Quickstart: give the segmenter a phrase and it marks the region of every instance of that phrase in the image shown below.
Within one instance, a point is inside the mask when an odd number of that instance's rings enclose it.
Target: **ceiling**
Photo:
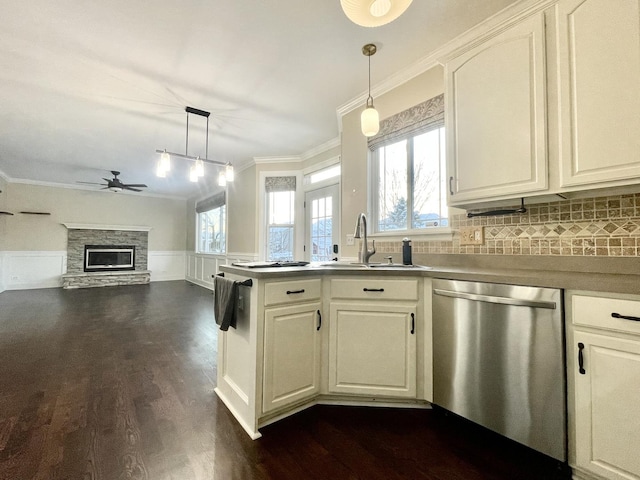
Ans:
[[[28,181],[79,186],[76,181],[99,182],[113,170],[119,170],[124,183],[147,183],[147,193],[194,198],[214,188],[217,168],[207,166],[207,176],[196,185],[187,180],[189,161],[175,160],[168,178],[155,177],[156,149],[185,153],[186,121],[185,105],[209,111],[209,158],[242,166],[256,157],[299,156],[339,137],[336,108],[366,94],[368,60],[360,51],[365,43],[376,43],[379,52],[372,58],[372,86],[426,57],[430,52],[515,1],[505,0],[415,0],[404,15],[390,24],[372,29],[354,25],[343,15],[339,0],[306,1],[296,0],[164,0],[156,1],[104,0],[97,2],[34,0],[0,0],[3,14],[0,18],[0,173],[11,181]],[[189,155],[204,155],[206,131],[204,117],[190,116]]]

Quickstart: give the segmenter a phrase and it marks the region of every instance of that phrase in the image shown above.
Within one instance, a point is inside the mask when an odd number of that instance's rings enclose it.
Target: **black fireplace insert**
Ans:
[[[127,245],[85,245],[84,264],[84,272],[110,271],[122,271],[135,269],[135,246]]]

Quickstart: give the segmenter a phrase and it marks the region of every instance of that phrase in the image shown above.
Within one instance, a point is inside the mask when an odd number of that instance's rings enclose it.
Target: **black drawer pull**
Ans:
[[[320,310],[317,310],[318,320],[317,330],[318,332],[321,328],[322,322],[322,316]]]
[[[578,349],[579,349],[578,353],[578,357],[579,373],[583,375],[586,374],[586,370],[584,368],[584,357],[583,352],[584,348],[584,344],[580,342],[579,344],[578,342]]]
[[[640,317],[630,316],[620,315],[622,314],[616,313],[615,312],[611,314],[611,317],[621,319],[635,321],[639,321],[640,323]]]
[[[306,291],[303,289],[299,290],[297,290],[291,291],[287,290],[286,293],[287,295],[294,294],[298,294],[303,293]]]
[[[372,289],[364,287],[363,290],[365,292],[384,292],[384,288],[376,289]]]
[[[415,315],[412,311],[411,316],[411,330],[410,332],[412,335],[415,334]]]

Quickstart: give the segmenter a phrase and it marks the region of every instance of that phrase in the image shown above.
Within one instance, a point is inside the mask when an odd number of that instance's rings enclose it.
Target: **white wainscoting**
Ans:
[[[148,254],[148,268],[151,272],[151,282],[157,281],[180,280],[185,280],[186,264],[186,251],[150,251]]]
[[[3,258],[2,281],[5,290],[14,290],[62,287],[62,274],[66,272],[66,251],[6,251],[1,253]]]
[[[6,251],[0,253],[0,292],[7,290],[14,290],[61,287],[63,283],[61,277],[66,271],[67,251]],[[148,268],[151,272],[151,281],[184,280],[186,268],[186,251],[149,251],[148,256]]]
[[[231,264],[235,262],[255,261],[257,258],[257,254],[237,253],[230,253],[226,255],[206,254],[201,254],[193,252],[187,252],[186,271],[186,280],[204,287],[213,290],[213,276],[219,272],[219,266],[224,265]]]

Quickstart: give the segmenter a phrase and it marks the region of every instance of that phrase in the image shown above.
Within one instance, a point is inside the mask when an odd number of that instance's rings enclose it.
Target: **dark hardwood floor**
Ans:
[[[211,291],[183,282],[163,282],[150,285],[73,290],[47,289],[0,293],[0,480],[58,479],[89,480],[320,479],[411,480],[537,479],[568,478],[558,472],[556,462],[485,430],[439,411],[349,407],[317,406],[263,429],[263,438],[252,442],[214,394],[216,373],[216,327],[213,320]]]

